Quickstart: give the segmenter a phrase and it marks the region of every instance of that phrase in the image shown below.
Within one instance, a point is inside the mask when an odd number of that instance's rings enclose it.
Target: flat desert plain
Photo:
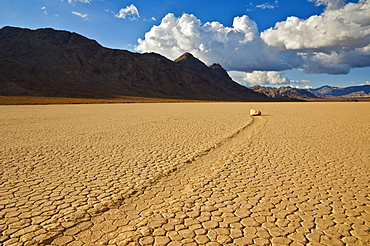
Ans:
[[[370,245],[370,171],[370,103],[343,102],[331,103],[307,103],[171,103],[76,105],[0,106],[0,161],[0,243],[4,245]],[[251,108],[262,110],[262,116],[252,117],[248,113]]]

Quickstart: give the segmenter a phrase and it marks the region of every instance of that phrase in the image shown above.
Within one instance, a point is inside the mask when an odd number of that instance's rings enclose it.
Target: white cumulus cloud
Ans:
[[[140,18],[139,12],[136,6],[132,4],[131,5],[121,9],[118,14],[115,15],[115,17],[124,19],[128,18],[131,19],[135,19],[136,17]]]
[[[246,86],[263,85],[286,85],[299,84],[308,83],[311,81],[305,80],[298,81],[294,80],[291,80],[285,77],[283,77],[284,73],[285,72],[271,71],[254,71],[250,73],[243,72],[237,71],[230,71],[229,74],[233,79],[234,80],[239,83]]]
[[[281,49],[280,53],[284,60],[289,66],[302,69],[307,73],[316,73],[343,74],[348,73],[351,68],[370,66],[370,0],[361,0],[357,3],[350,3],[338,9],[327,9],[320,15],[315,15],[305,20],[300,19],[296,17],[288,17],[286,21],[276,23],[275,27],[262,32],[261,36],[267,45],[277,47]]]
[[[203,61],[208,64],[216,62],[221,64],[228,70],[239,70],[248,71],[269,69],[270,70],[280,70],[284,68],[277,57],[277,49],[268,47],[260,38],[256,23],[247,16],[235,17],[233,22],[232,27],[227,27],[216,21],[203,24],[197,17],[191,14],[184,14],[180,17],[176,17],[171,13],[166,15],[158,26],[153,26],[150,31],[145,34],[145,40],[138,39],[139,44],[136,48],[137,51],[148,52],[156,52],[162,54],[170,59],[174,59],[186,52],[189,52]]]
[[[328,50],[347,49],[363,47],[369,44],[370,26],[370,11],[369,0],[365,2],[356,4],[350,3],[342,8],[335,10],[327,10],[319,16],[315,15],[305,20],[300,19],[296,17],[288,17],[286,21],[276,23],[275,27],[264,31],[261,35],[263,39],[268,45],[281,47],[289,50],[312,49],[319,51],[321,49]]]

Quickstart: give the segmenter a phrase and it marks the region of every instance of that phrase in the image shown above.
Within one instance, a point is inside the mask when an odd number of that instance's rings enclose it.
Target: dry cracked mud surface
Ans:
[[[0,150],[0,244],[7,245],[370,245],[370,148],[370,103],[220,103],[156,104],[74,105],[19,106],[0,106],[1,143]],[[260,109],[264,115],[252,118],[248,114],[251,108]]]

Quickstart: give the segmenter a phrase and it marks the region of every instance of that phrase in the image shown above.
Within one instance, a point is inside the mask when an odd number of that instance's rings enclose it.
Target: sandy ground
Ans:
[[[340,103],[219,103],[155,104],[73,105],[0,106],[0,179],[0,244],[9,245],[370,245],[370,147],[370,103]],[[261,109],[263,116],[251,118],[248,114],[251,108]]]

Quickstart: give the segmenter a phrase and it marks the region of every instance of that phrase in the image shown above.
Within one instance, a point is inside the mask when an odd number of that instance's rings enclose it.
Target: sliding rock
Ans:
[[[260,116],[261,115],[261,111],[253,109],[250,110],[250,115],[253,116]]]

